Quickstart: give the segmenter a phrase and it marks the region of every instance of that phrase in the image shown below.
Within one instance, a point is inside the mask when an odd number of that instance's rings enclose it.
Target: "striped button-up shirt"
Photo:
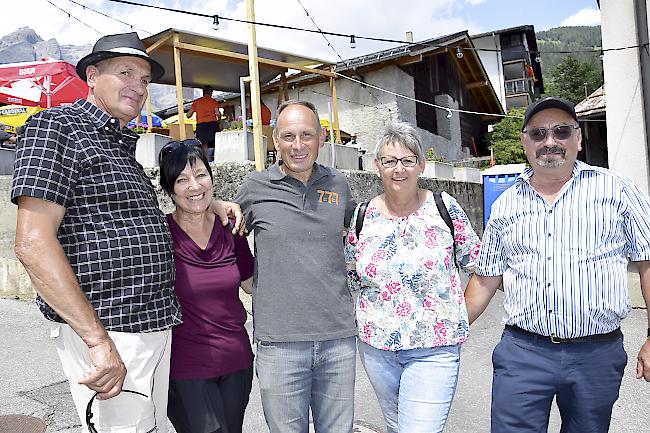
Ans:
[[[608,170],[590,166],[578,161],[574,167],[571,179],[563,186],[551,205],[529,184],[533,169],[528,169],[493,204],[491,216],[485,230],[476,270],[479,275],[490,276],[503,275],[505,322],[542,335],[569,338],[606,333],[617,328],[630,309],[627,285],[627,261],[650,261],[650,199],[631,181]]]

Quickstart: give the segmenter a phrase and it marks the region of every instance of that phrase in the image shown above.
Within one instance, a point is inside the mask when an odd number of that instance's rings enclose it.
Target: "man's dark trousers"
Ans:
[[[494,371],[493,378],[491,419],[492,433],[547,433],[550,410],[553,398],[556,398],[562,421],[561,433],[606,433],[609,428],[613,404],[617,400],[624,369],[627,363],[627,355],[623,347],[623,338],[621,334],[608,341],[553,343],[549,338],[506,328],[501,340],[494,349],[492,358]]]

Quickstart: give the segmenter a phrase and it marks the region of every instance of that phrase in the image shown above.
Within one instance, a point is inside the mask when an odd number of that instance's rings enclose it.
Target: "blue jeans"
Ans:
[[[619,390],[627,359],[622,337],[608,341],[555,344],[540,337],[522,335],[506,329],[501,340],[494,349],[492,357],[494,372],[493,377],[491,419],[492,433],[533,433],[546,432],[552,403],[555,397],[562,421],[560,433],[608,433],[612,408],[619,395]]]
[[[309,410],[311,406],[315,431],[319,433],[351,433],[353,428],[354,408],[354,393],[356,358],[356,336],[328,341],[291,342],[276,343],[259,341],[257,345],[256,368],[260,388],[263,411],[270,433],[309,433]]]
[[[388,433],[430,433],[443,431],[456,388],[460,363],[460,345],[395,351],[379,350],[360,341],[358,345],[360,356],[367,374],[376,394],[386,422]]]

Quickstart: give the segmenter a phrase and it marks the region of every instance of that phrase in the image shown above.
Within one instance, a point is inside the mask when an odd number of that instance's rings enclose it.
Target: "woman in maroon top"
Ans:
[[[199,142],[195,140],[169,142],[160,152],[160,182],[163,189],[170,195],[176,206],[175,211],[166,216],[173,241],[176,271],[175,289],[181,305],[183,324],[173,329],[168,415],[178,433],[241,433],[244,414],[252,384],[252,354],[249,337],[245,328],[246,313],[238,295],[240,286],[250,293],[253,270],[253,259],[245,237],[231,234],[229,227],[223,227],[212,211],[208,211],[212,198],[212,172]]]

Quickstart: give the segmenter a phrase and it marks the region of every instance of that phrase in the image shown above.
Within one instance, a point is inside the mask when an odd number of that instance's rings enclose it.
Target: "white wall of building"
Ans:
[[[372,152],[386,125],[392,121],[406,121],[416,126],[416,102],[374,89],[364,88],[359,84],[345,79],[336,79],[336,85],[340,128],[349,133],[356,133],[358,142]],[[436,154],[454,160],[466,156],[461,150],[460,131],[460,121],[458,115],[453,115],[451,119],[446,118],[447,111],[438,110],[438,129],[450,130],[449,139],[431,133],[418,127],[425,149],[433,147]],[[381,69],[363,74],[366,81],[374,85],[409,97],[414,98],[414,88],[413,77],[395,66],[388,66]],[[315,104],[322,119],[328,119],[329,83],[321,83],[288,90],[289,98],[309,101]],[[263,95],[262,99],[271,110],[273,119],[276,115],[277,93]],[[457,103],[448,98],[452,108],[457,108]]]
[[[604,53],[603,63],[606,100],[608,162],[611,169],[630,178],[648,194],[650,188],[648,154],[648,128],[645,117],[640,65],[638,50],[608,51]],[[601,0],[600,4],[601,14],[602,44],[604,49],[639,45],[635,7],[633,1]],[[645,95],[646,105],[650,108],[650,95]],[[646,0],[646,8],[650,11],[650,0]],[[646,20],[645,25],[649,25]]]
[[[472,39],[474,46],[478,49],[477,53],[488,75],[490,82],[498,97],[502,107],[506,108],[506,97],[502,58],[500,50],[501,48],[499,34],[494,34]],[[497,51],[482,51],[479,49],[495,50]]]

